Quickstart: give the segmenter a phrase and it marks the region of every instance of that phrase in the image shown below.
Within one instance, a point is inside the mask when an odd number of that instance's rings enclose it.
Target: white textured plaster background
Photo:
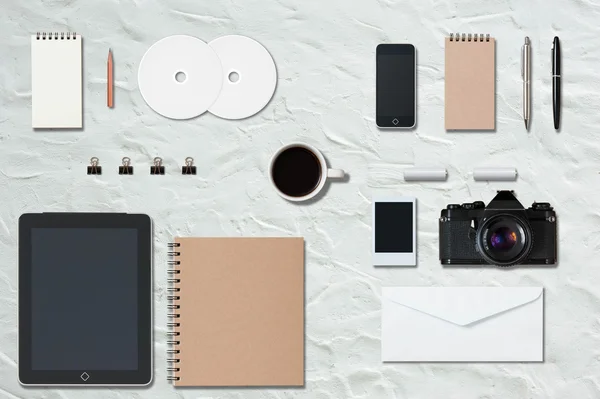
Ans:
[[[0,257],[0,397],[11,398],[263,398],[457,398],[600,398],[600,279],[599,258],[600,86],[600,2],[593,0],[547,1],[478,1],[294,0],[200,1],[187,0],[35,1],[2,0],[0,19]],[[17,219],[22,213],[47,211],[145,212],[154,220],[155,250],[154,278],[155,372],[153,385],[142,389],[52,389],[20,387],[17,378]],[[222,236],[303,236],[306,240],[306,384],[303,389],[174,389],[166,382],[166,243],[175,235]],[[382,285],[453,286],[545,286],[545,362],[540,364],[382,364],[380,360],[380,294]],[[243,34],[258,40],[272,53],[278,68],[278,87],[272,102],[258,116],[242,121],[225,121],[207,114],[190,121],[171,121],[156,114],[145,104],[137,88],[137,68],[142,55],[153,42],[172,34],[190,34],[207,41],[225,34]],[[443,269],[438,262],[437,217],[446,204],[491,199],[496,189],[513,189],[526,206],[535,200],[552,202],[558,213],[560,234],[559,267],[546,269]],[[31,130],[30,35],[37,31],[76,31],[84,36],[84,131],[35,132]],[[493,133],[445,133],[444,128],[444,37],[450,32],[491,33],[497,40],[497,131]],[[375,46],[383,42],[411,42],[418,48],[418,128],[408,132],[381,132],[375,126]],[[283,201],[268,184],[267,169],[271,154],[283,144],[300,140],[318,146],[333,166],[348,170],[349,182],[332,184],[321,200],[300,206]],[[376,194],[415,195],[418,199],[418,268],[397,269],[371,267],[371,197]],[[560,35],[563,54],[563,130],[557,134],[552,127],[550,51],[554,34]],[[533,106],[531,131],[526,134],[521,116],[520,49],[526,34],[533,44]],[[476,165],[516,166],[521,176],[516,183],[474,183],[469,174]],[[448,167],[449,179],[445,183],[410,184],[402,182],[401,169],[411,165]],[[116,108],[107,110],[105,92],[107,48],[114,50],[116,77]],[[197,177],[181,176],[179,167],[187,155],[195,158],[199,173]],[[163,156],[168,175],[151,177],[147,170],[154,156]],[[105,173],[99,177],[86,176],[85,169],[91,156],[99,157]],[[119,176],[116,170],[123,156],[131,156],[135,176]]]

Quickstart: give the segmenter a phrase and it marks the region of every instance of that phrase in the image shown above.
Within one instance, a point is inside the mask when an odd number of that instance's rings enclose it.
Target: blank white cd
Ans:
[[[162,39],[150,47],[141,60],[138,73],[138,83],[141,94],[148,105],[156,112],[168,118],[175,119],[189,119],[200,115],[208,110],[218,97],[222,87],[223,75],[220,59],[212,48],[201,40],[194,37],[183,35],[174,35]]]
[[[219,97],[209,109],[212,114],[225,119],[241,119],[249,117],[261,111],[270,101],[275,91],[277,80],[277,73],[275,64],[269,52],[258,42],[248,37],[236,35],[222,36],[212,41],[208,45],[214,49],[220,59],[223,68],[222,87]]]

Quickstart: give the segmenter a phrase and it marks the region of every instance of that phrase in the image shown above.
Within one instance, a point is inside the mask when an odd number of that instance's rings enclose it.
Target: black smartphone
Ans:
[[[416,123],[416,48],[410,44],[379,44],[376,50],[376,123],[379,128],[413,128]]]

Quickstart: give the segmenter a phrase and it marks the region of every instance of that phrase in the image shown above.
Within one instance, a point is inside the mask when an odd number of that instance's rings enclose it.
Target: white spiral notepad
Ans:
[[[73,33],[39,33],[31,37],[32,73],[32,128],[82,128],[82,37]]]

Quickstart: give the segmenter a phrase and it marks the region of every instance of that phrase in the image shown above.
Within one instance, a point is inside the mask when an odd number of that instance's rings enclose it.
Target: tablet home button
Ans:
[[[90,376],[85,372],[79,377],[84,381],[87,381],[88,380]]]
[[[393,119],[392,123],[395,125],[398,125],[399,121],[398,119]]]

